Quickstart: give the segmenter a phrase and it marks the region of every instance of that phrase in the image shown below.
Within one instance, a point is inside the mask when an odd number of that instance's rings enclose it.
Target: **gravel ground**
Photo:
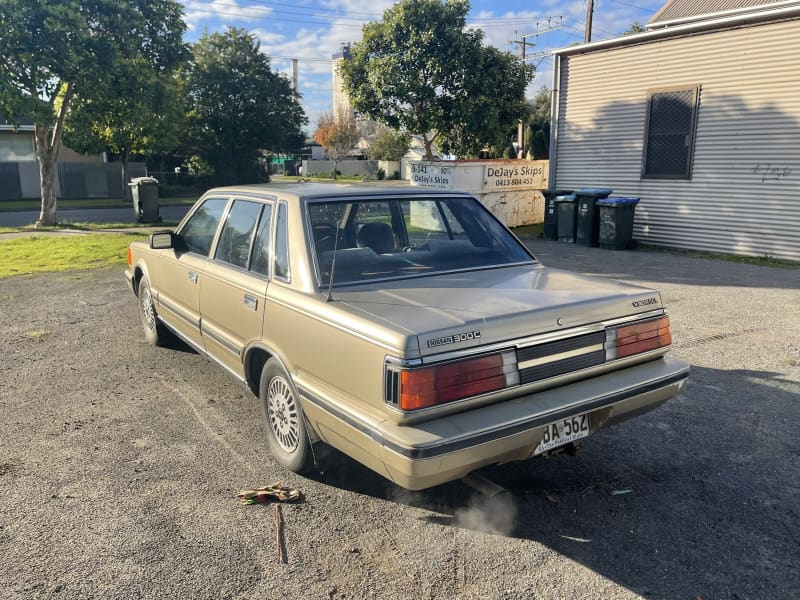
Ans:
[[[490,499],[457,482],[423,492],[404,492],[332,450],[319,456],[324,472],[309,479],[285,472],[267,455],[257,402],[216,366],[185,348],[151,348],[143,341],[134,301],[117,270],[16,277],[0,281],[0,598],[595,598],[732,599],[795,598],[800,583],[800,272],[650,252],[614,252],[534,240],[530,245],[546,264],[659,287],[671,312],[676,355],[694,367],[687,392],[652,413],[590,437],[579,454],[485,469],[482,474],[511,491]],[[236,491],[277,481],[298,487],[306,497],[301,504],[282,506],[282,539],[277,540],[273,505],[239,506]],[[285,548],[286,562],[278,560],[278,546]]]

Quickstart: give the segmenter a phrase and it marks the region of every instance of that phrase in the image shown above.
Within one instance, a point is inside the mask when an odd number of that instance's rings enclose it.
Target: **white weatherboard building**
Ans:
[[[550,176],[550,188],[612,187],[616,196],[635,196],[642,199],[636,210],[634,237],[642,242],[673,247],[800,260],[800,0],[773,2],[766,0],[670,0],[648,24],[647,32],[555,51]]]

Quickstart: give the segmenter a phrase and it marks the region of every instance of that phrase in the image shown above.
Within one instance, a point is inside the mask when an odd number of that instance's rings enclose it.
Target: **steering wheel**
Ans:
[[[338,233],[338,229],[333,223],[321,221],[312,225],[312,229],[314,238],[318,251],[326,249],[325,246],[330,245],[330,250],[332,250],[335,244],[336,237]]]

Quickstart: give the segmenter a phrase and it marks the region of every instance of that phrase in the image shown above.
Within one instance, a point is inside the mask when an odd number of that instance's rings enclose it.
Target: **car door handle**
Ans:
[[[249,294],[244,294],[243,299],[244,304],[251,310],[256,311],[258,306],[258,298]]]
[[[189,271],[187,275],[189,281],[196,284],[198,280],[198,276],[197,272]]]

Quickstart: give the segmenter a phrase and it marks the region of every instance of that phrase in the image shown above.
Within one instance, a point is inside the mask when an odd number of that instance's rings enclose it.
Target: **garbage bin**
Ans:
[[[160,221],[159,213],[158,192],[158,182],[155,178],[149,177],[140,177],[131,179],[130,185],[132,195],[134,212],[138,222],[151,222]]]
[[[599,233],[597,213],[595,206],[597,200],[608,197],[614,190],[603,188],[588,188],[575,191],[577,199],[577,224],[576,243],[586,246],[597,246]]]
[[[559,239],[558,230],[558,211],[556,201],[556,197],[571,194],[573,190],[544,190],[542,193],[545,199],[544,228],[543,235],[544,239],[555,240]]]
[[[573,193],[556,197],[555,201],[557,208],[557,236],[559,242],[570,243],[575,243],[576,235],[576,221],[577,217],[576,204],[576,197]]]
[[[618,250],[631,248],[633,244],[633,224],[636,205],[639,203],[639,198],[607,198],[596,201],[596,205],[599,215],[599,245],[603,248]]]

